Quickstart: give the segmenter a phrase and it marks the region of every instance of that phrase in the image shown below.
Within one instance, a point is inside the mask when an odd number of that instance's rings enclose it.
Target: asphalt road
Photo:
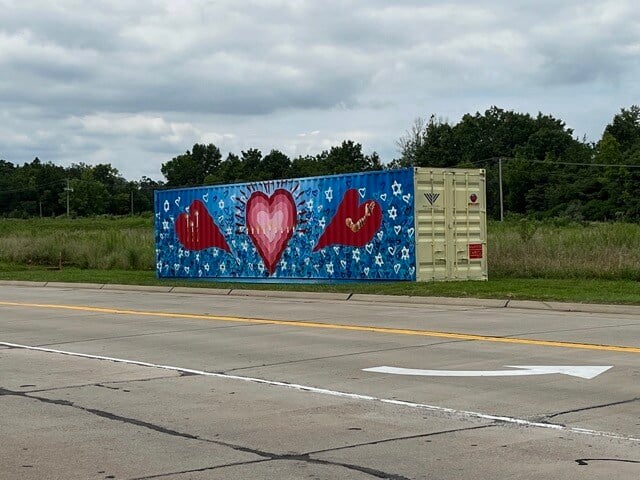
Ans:
[[[263,478],[356,479],[640,479],[640,315],[521,310],[479,306],[448,306],[142,292],[12,286],[0,287],[0,477],[4,479],[259,479]],[[525,366],[600,366],[600,372],[577,371],[587,378],[529,369]],[[404,375],[364,370],[382,366],[429,371],[426,375]]]

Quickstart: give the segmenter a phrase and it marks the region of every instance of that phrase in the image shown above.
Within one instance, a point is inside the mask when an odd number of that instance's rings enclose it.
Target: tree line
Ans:
[[[640,106],[634,105],[620,111],[604,129],[602,136],[596,143],[573,137],[573,131],[560,120],[540,113],[536,116],[508,111],[495,107],[474,115],[467,114],[455,125],[432,116],[429,120],[418,119],[413,126],[398,142],[401,155],[390,167],[413,166],[486,168],[490,217],[499,218],[500,167],[502,167],[502,183],[504,194],[504,210],[509,213],[542,218],[564,218],[574,221],[640,221]]]
[[[74,216],[86,216],[107,214],[116,215],[149,212],[153,210],[153,190],[162,184],[145,177],[138,181],[128,181],[110,164],[87,165],[82,163],[64,167],[48,162],[42,162],[37,156],[32,162],[16,165],[0,159],[0,216],[20,218],[61,216],[68,214]]]
[[[540,113],[534,116],[492,106],[483,113],[467,114],[454,124],[433,116],[427,119],[419,118],[397,142],[399,157],[384,165],[377,153],[364,154],[361,144],[348,140],[318,154],[291,158],[275,149],[264,155],[260,150],[251,148],[238,154],[230,153],[224,158],[218,146],[200,144],[162,164],[161,171],[167,182],[157,182],[145,177],[138,181],[127,181],[109,164],[60,166],[35,160],[20,166],[0,159],[0,216],[26,217],[64,215],[68,210],[75,215],[113,214],[117,215],[153,211],[153,189],[291,178],[409,167],[466,168],[483,168],[487,170],[488,215],[493,218],[500,218],[500,186],[503,191],[503,207],[507,215],[524,215],[539,218],[563,218],[572,221],[640,221],[640,106],[634,105],[629,108],[622,108],[604,129],[602,136],[596,143],[577,138],[562,120]]]

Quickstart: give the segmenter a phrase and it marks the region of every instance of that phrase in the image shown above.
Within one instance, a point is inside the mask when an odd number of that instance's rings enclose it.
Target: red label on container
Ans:
[[[469,260],[476,259],[482,259],[483,257],[483,244],[479,243],[480,244],[469,244],[468,247]]]

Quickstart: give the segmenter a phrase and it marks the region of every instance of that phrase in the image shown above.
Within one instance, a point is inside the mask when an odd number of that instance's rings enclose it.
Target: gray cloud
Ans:
[[[579,134],[595,139],[619,109],[637,102],[640,47],[640,14],[632,1],[462,1],[445,2],[364,0],[309,2],[293,0],[214,1],[144,1],[60,2],[0,0],[0,119],[0,158],[15,162],[30,161],[34,156],[64,164],[81,161],[111,163],[132,179],[144,174],[160,179],[160,165],[196,142],[209,141],[234,152],[251,147],[283,149],[291,155],[317,152],[348,137],[362,142],[366,151],[377,150],[387,161],[394,157],[396,140],[417,117],[435,114],[456,122],[461,115],[494,105],[534,113],[540,110],[561,117]]]

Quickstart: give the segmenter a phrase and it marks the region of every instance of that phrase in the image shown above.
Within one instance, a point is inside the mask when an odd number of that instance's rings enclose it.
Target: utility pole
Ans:
[[[67,185],[65,189],[64,189],[67,193],[67,218],[69,218],[70,214],[70,192],[73,192],[73,188],[70,188],[69,179],[67,179]]]
[[[504,219],[504,215],[503,196],[503,191],[502,170],[502,157],[500,157],[499,160],[499,183],[500,205],[500,217],[501,223]]]

